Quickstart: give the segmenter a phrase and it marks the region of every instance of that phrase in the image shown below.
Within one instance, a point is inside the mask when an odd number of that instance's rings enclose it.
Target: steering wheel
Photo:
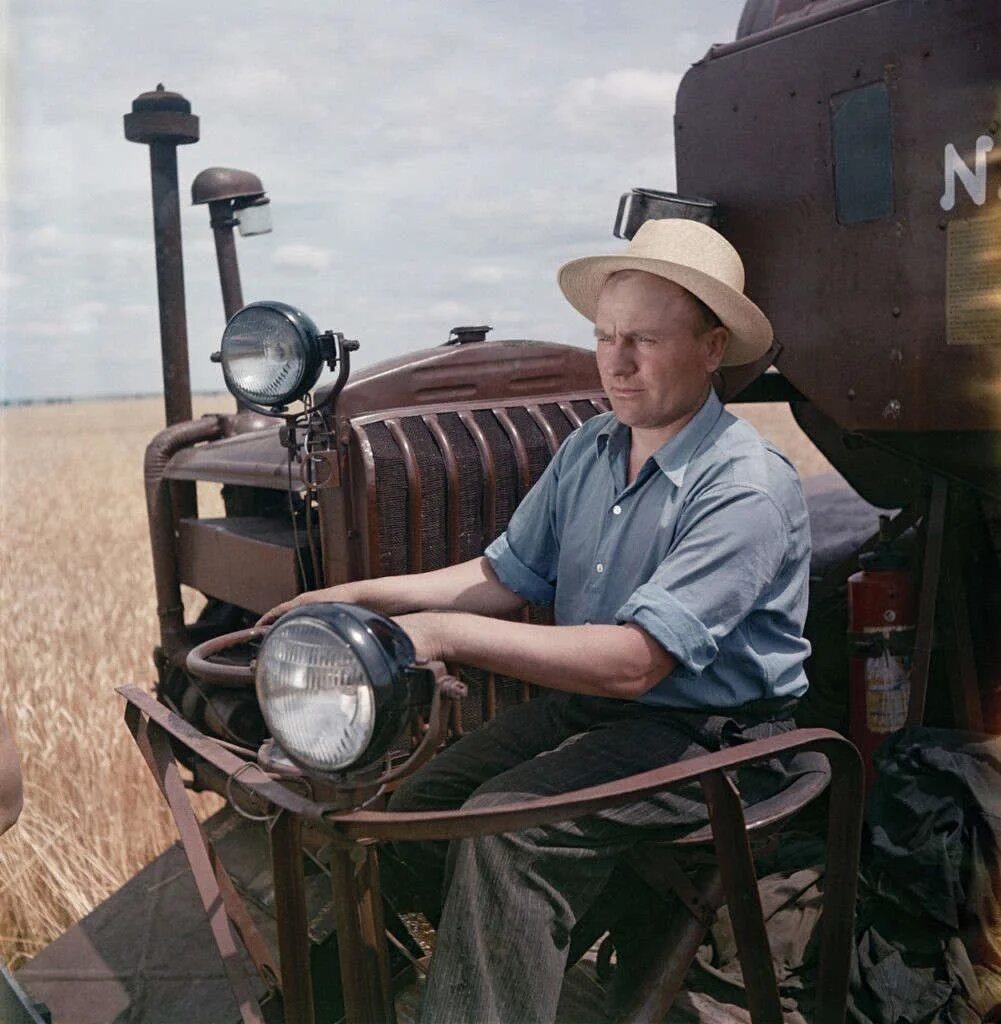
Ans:
[[[186,668],[190,673],[207,682],[220,686],[234,688],[253,687],[255,680],[255,664],[253,655],[247,664],[240,664],[230,661],[214,661],[210,659],[226,651],[249,643],[261,637],[267,632],[269,627],[252,627],[216,637],[198,644],[188,652],[186,659]]]

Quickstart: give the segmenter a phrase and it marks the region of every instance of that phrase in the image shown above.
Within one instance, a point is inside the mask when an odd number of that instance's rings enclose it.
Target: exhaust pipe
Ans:
[[[132,102],[132,113],[124,115],[124,132],[127,140],[148,145],[150,149],[151,181],[166,421],[168,426],[191,419],[192,414],[176,152],[177,146],[197,142],[199,138],[199,120],[191,111],[191,104],[180,94],[168,91],[160,83],[154,91],[143,93]]]
[[[209,415],[195,421],[168,426],[151,441],[146,451],[144,467],[145,486],[162,649],[167,661],[182,660],[187,648],[187,638],[176,556],[176,516],[171,497],[170,483],[164,477],[167,464],[177,452],[198,443],[216,440],[223,435],[224,417]]]

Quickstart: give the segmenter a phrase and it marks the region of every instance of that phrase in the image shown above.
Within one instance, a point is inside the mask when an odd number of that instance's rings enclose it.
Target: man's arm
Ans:
[[[641,584],[615,615],[618,624],[543,626],[498,621],[472,615],[430,614],[404,615],[398,620],[414,642],[419,658],[460,661],[560,690],[623,699],[637,699],[680,666],[699,675],[718,653],[718,641],[729,634],[755,607],[781,568],[789,543],[780,511],[769,496],[760,491],[726,484],[707,491],[694,502],[673,549],[645,584]]]
[[[259,620],[258,625],[268,625],[287,611],[305,604],[334,601],[359,604],[388,615],[396,615],[430,608],[463,611],[492,616],[506,615],[521,610],[526,600],[501,583],[487,558],[481,556],[462,563],[424,573],[361,580],[303,594],[270,610]]]
[[[400,616],[398,622],[412,639],[420,660],[449,660],[508,675],[553,689],[619,699],[637,699],[673,671],[677,660],[637,624],[549,626],[499,620],[478,615],[430,612]]]

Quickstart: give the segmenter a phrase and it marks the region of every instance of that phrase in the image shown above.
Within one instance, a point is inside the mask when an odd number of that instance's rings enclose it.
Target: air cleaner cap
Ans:
[[[157,142],[166,142],[179,145],[197,142],[199,138],[199,118],[191,113],[191,103],[180,94],[165,89],[161,82],[155,90],[140,94],[133,100],[131,113],[124,115],[124,132],[127,140],[145,144]]]

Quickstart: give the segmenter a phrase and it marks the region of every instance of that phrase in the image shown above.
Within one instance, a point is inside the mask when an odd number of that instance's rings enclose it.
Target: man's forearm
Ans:
[[[426,642],[431,645],[423,653],[515,677],[557,690],[624,699],[636,699],[670,673],[677,662],[639,626],[633,624],[613,625],[543,626],[466,614],[436,613],[405,617],[400,621],[404,628],[413,630],[419,653]]]
[[[525,601],[499,581],[486,557],[479,557],[466,562],[423,573],[363,580],[350,585],[355,589],[355,601],[391,616],[426,609],[444,609],[490,616],[511,614],[524,606]]]
[[[414,611],[430,609],[445,609],[493,616],[510,614],[522,608],[526,602],[499,580],[487,559],[482,556],[471,560],[429,572],[354,581],[304,593],[267,611],[258,622],[258,626],[267,626],[292,609],[319,602],[345,602],[359,604],[388,615],[398,615]]]

